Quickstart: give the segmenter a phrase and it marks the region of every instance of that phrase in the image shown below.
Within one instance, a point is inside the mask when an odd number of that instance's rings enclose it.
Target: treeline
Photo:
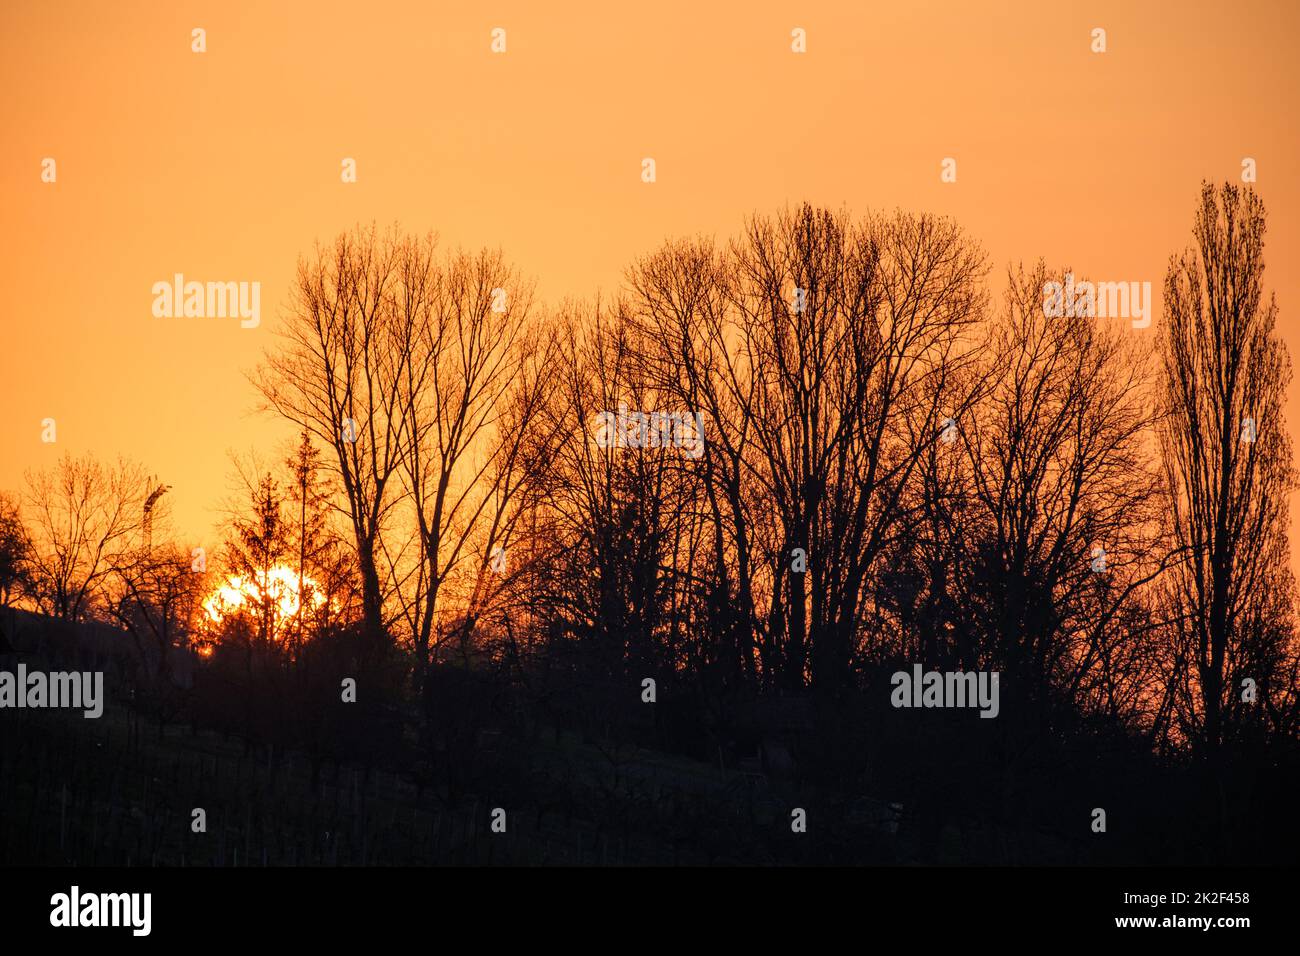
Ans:
[[[1194,213],[1191,247],[1170,257],[1162,312],[1149,330],[1077,309],[1045,309],[1045,290],[1072,272],[1035,262],[994,279],[987,255],[955,222],[923,214],[865,215],[802,206],[751,218],[731,240],[676,239],[631,264],[616,296],[540,307],[527,280],[497,252],[442,251],[435,237],[359,227],[301,259],[279,340],[252,375],[267,410],[294,423],[302,439],[280,465],[244,464],[224,546],[209,567],[184,548],[155,542],[162,504],[138,468],[75,460],[30,476],[22,500],[7,500],[0,523],[0,594],[60,618],[110,617],[137,641],[164,686],[169,650],[181,645],[251,682],[264,659],[285,675],[307,668],[313,643],[347,645],[329,680],[367,663],[390,696],[423,700],[430,751],[452,767],[454,747],[437,736],[460,721],[479,729],[525,708],[528,718],[640,733],[643,680],[654,678],[661,698],[654,734],[707,756],[739,702],[795,697],[834,702],[883,691],[882,675],[911,666],[1001,672],[1002,719],[1064,735],[1088,726],[1214,767],[1228,747],[1295,743],[1300,716],[1286,502],[1296,480],[1282,409],[1291,368],[1263,285],[1265,212],[1253,191],[1205,185]],[[254,587],[215,620],[202,603],[234,576]]]

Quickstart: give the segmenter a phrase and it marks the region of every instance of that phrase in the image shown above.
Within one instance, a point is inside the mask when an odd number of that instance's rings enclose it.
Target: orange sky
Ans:
[[[1270,221],[1267,280],[1279,299],[1283,337],[1300,360],[1300,195],[1295,107],[1300,3],[991,2],[578,3],[78,2],[6,0],[0,10],[0,285],[3,319],[0,489],[17,490],[24,468],[48,464],[64,452],[133,457],[169,484],[176,523],[197,544],[210,544],[230,471],[228,449],[272,451],[284,427],[252,413],[257,398],[245,378],[272,337],[298,254],[360,220],[437,230],[448,245],[500,245],[550,300],[617,288],[624,265],[671,234],[733,234],[746,214],[795,202],[950,213],[987,246],[998,280],[1010,260],[1043,258],[1099,280],[1151,280],[1158,296],[1169,254],[1187,244],[1200,179],[1239,179],[1241,157],[1254,156]],[[261,282],[262,325],[247,331],[234,319],[154,319],[151,286],[179,271],[189,279]],[[940,183],[940,160],[957,158],[958,183]],[[1108,53],[1090,53],[1090,30],[1107,29]],[[340,183],[342,158],[357,159],[358,183]],[[656,158],[658,182],[641,183],[641,158]],[[207,29],[207,53],[191,53],[191,28]],[[507,53],[490,52],[491,29],[507,29]],[[59,441],[43,445],[40,421],[56,418]],[[807,54],[790,52],[792,28],[807,30]],[[42,158],[57,160],[57,183],[41,183]],[[1300,386],[1291,388],[1289,420],[1300,421]]]

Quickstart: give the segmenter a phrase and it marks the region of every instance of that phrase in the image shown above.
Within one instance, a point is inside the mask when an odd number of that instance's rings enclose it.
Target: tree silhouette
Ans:
[[[1194,247],[1171,259],[1164,287],[1166,320],[1161,342],[1164,369],[1162,451],[1169,488],[1169,527],[1186,556],[1167,577],[1165,593],[1171,610],[1172,657],[1170,682],[1177,699],[1181,730],[1212,763],[1252,708],[1243,698],[1241,681],[1249,677],[1260,687],[1261,709],[1278,717],[1294,713],[1293,581],[1288,565],[1287,496],[1296,486],[1291,444],[1283,424],[1282,411],[1291,360],[1275,331],[1277,306],[1263,291],[1265,207],[1253,190],[1204,184],[1193,227]]]
[[[362,589],[363,617],[369,631],[376,636],[387,633],[384,606],[385,589],[380,574],[381,530],[397,495],[392,487],[400,462],[403,423],[400,380],[410,339],[395,318],[395,290],[401,241],[394,228],[382,236],[373,228],[340,235],[331,248],[316,247],[314,256],[300,261],[279,349],[269,351],[253,379],[268,406],[331,449],[330,464],[343,492]]]
[[[29,585],[30,541],[20,513],[20,505],[16,498],[6,495],[0,495],[0,607],[8,607]]]
[[[133,537],[143,528],[143,501],[149,489],[142,468],[125,460],[106,466],[89,456],[75,458],[67,454],[52,468],[26,474],[25,504],[31,544],[29,564],[31,594],[36,606],[45,613],[74,622],[90,613],[118,558],[137,544]]]

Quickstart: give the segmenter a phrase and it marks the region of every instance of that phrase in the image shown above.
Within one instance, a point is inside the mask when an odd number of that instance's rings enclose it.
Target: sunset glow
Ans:
[[[618,884],[619,871],[852,868],[854,905],[786,895],[781,909],[818,931],[933,948],[991,938],[1057,941],[1189,928],[1236,947],[1292,928],[1284,875],[1300,851],[1300,124],[1294,121],[1300,0],[954,0],[893,4],[841,2],[491,4],[1,1],[0,323],[0,871],[12,870],[0,938],[41,939],[50,928],[106,928],[90,941],[219,934],[300,948],[465,927],[550,926],[574,911],[569,891],[447,878],[447,868],[603,870],[614,939],[694,918],[702,894]]]
[[[263,580],[262,576],[247,579],[239,576],[229,576],[203,603],[203,607],[212,623],[219,623],[229,614],[236,613],[248,605],[251,612],[267,597],[275,604],[277,621],[289,620],[298,614],[300,605],[298,571],[283,565],[277,565]],[[310,595],[309,602],[311,609],[320,608],[325,602],[325,597],[320,593],[315,581],[310,576],[302,575],[303,589]]]

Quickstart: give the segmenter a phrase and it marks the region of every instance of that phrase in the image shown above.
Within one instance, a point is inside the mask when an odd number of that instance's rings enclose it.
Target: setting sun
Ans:
[[[260,575],[250,578],[230,575],[202,604],[211,622],[219,623],[229,614],[237,612],[247,605],[256,606],[267,598],[275,605],[277,620],[286,620],[298,614],[300,604],[298,571],[283,565],[273,567],[263,582]],[[309,596],[310,608],[317,608],[325,604],[325,597],[320,593],[315,581],[309,576],[303,575],[301,579],[303,588]]]

